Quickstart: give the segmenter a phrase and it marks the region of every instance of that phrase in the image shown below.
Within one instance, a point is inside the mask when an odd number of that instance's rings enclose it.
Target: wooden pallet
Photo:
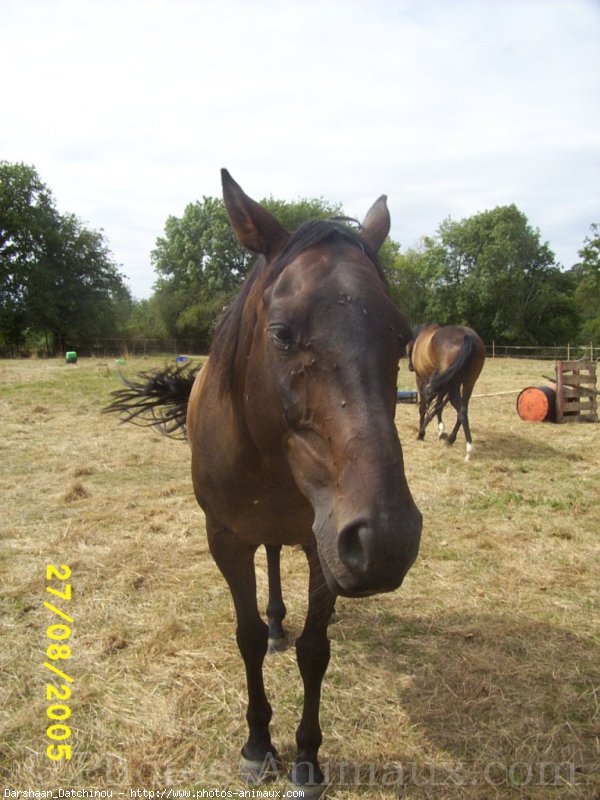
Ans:
[[[555,361],[556,379],[556,423],[572,421],[583,422],[598,422],[597,412],[598,392],[596,388],[596,362],[586,360]]]

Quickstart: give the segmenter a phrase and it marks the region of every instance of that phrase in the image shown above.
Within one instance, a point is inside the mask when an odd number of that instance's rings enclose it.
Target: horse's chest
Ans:
[[[242,447],[222,449],[220,456],[201,452],[191,461],[197,498],[201,506],[215,515],[222,524],[250,543],[310,544],[312,537],[313,512],[309,503],[299,491],[288,469],[283,465],[278,465],[269,461],[263,463],[260,458],[254,458]]]

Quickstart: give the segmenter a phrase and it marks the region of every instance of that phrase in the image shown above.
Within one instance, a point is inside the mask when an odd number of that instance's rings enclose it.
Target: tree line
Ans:
[[[206,351],[223,310],[232,300],[255,258],[238,247],[221,199],[209,197],[188,204],[180,217],[169,216],[149,258],[157,276],[153,293],[149,299],[134,299],[101,231],[90,230],[73,213],[59,214],[52,193],[31,165],[1,161],[0,166],[0,351],[5,354],[27,353],[54,354],[70,349],[90,352],[97,340],[160,338],[192,341],[197,352]],[[600,224],[594,223],[579,252],[579,261],[565,270],[558,265],[553,251],[514,203],[479,213],[461,221],[444,220],[433,235],[424,236],[418,246],[402,250],[400,244],[388,238],[379,255],[395,301],[414,324],[434,320],[442,324],[464,323],[476,329],[485,341],[505,345],[553,345],[567,342],[600,344]],[[342,206],[320,198],[285,201],[270,197],[260,201],[291,231],[308,218],[344,217]]]

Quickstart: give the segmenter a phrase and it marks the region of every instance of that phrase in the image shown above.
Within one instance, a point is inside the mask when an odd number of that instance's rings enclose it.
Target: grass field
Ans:
[[[338,603],[339,622],[331,627],[332,659],[324,684],[322,760],[334,798],[490,800],[500,798],[599,800],[600,789],[600,425],[524,423],[515,412],[517,389],[539,384],[552,367],[548,362],[488,360],[475,393],[470,412],[476,450],[472,463],[464,464],[464,440],[451,449],[438,442],[433,427],[424,442],[416,442],[417,406],[398,405],[397,414],[409,484],[425,519],[422,550],[402,589],[391,595]],[[230,596],[207,551],[202,514],[192,495],[187,446],[99,413],[118,383],[115,363],[81,359],[77,365],[35,360],[0,362],[1,576],[0,786],[14,790],[111,789],[129,798],[129,789],[243,790],[236,777],[238,752],[245,736],[243,667],[236,646]],[[302,695],[293,648],[266,661],[266,683],[274,709],[273,736],[285,763],[291,760]],[[305,606],[307,571],[302,553],[290,549],[282,560],[290,639],[300,634]],[[47,746],[72,746],[72,759],[53,763],[47,757]],[[69,565],[70,578],[47,580],[47,565]],[[257,558],[262,606],[266,604],[265,560],[262,551]],[[60,698],[47,699],[47,685],[69,685]],[[399,387],[413,389],[412,378],[403,364]],[[154,365],[140,359],[128,362],[128,373]],[[43,603],[48,601],[74,621],[60,617]],[[284,779],[267,788],[284,791]],[[71,679],[59,678],[45,662]]]

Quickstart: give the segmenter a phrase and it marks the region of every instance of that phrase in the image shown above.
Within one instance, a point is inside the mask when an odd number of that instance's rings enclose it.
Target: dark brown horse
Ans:
[[[420,421],[418,438],[423,440],[427,426],[435,415],[438,419],[439,438],[451,445],[455,442],[458,431],[462,424],[466,441],[466,461],[470,459],[473,448],[468,415],[468,408],[474,385],[480,375],[485,359],[485,345],[477,333],[469,327],[455,325],[443,327],[435,323],[428,323],[416,329],[414,337],[407,347],[409,366],[415,373],[418,392]],[[457,420],[450,434],[446,434],[441,412],[449,401],[457,412]]]
[[[267,545],[270,585],[269,619],[272,638],[279,637],[284,610],[279,582],[279,551],[282,545],[301,545],[309,561],[309,605],[304,629],[296,642],[297,659],[304,686],[304,705],[297,733],[297,757],[290,774],[292,784],[309,798],[321,795],[323,776],[317,756],[322,739],[319,717],[321,683],[329,661],[327,627],[336,596],[361,597],[397,589],[417,556],[422,520],[406,483],[401,446],[394,422],[398,363],[412,334],[406,320],[392,302],[376,253],[388,234],[390,221],[384,196],[373,205],[358,231],[336,221],[312,221],[291,234],[265,209],[248,197],[226,171],[222,170],[223,196],[230,220],[240,243],[260,257],[214,336],[209,359],[196,378],[187,407],[187,431],[192,453],[192,476],[196,497],[205,514],[209,548],[231,591],[237,617],[237,642],[246,667],[249,735],[242,749],[241,772],[248,781],[260,781],[278,760],[269,732],[271,709],[264,690],[262,668],[270,633],[257,608],[254,556],[259,545]]]

